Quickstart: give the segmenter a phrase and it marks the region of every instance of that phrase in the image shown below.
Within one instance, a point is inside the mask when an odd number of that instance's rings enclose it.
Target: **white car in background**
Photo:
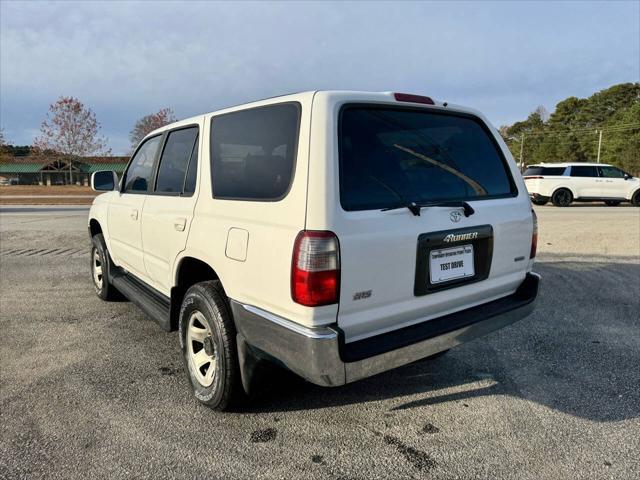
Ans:
[[[614,166],[605,164],[583,163],[543,163],[528,166],[523,175],[525,182],[533,203],[537,205],[545,205],[550,199],[555,206],[566,207],[574,201],[603,201],[610,206],[616,206],[623,202],[629,201],[635,206],[640,206],[640,179],[636,178]]]

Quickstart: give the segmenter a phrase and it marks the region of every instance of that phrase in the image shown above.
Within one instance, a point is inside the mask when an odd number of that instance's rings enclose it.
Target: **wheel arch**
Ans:
[[[98,220],[94,218],[89,219],[89,227],[88,225],[90,236],[92,237],[103,232],[102,226]]]
[[[171,302],[170,315],[171,330],[177,329],[182,300],[187,290],[193,285],[200,282],[214,280],[218,280],[224,286],[218,273],[210,264],[210,263],[195,256],[186,255],[177,260],[175,269],[174,280],[170,295]]]
[[[558,190],[565,189],[570,191],[573,198],[574,199],[578,198],[578,197],[575,190],[569,186],[567,185],[559,185],[552,190],[550,195],[549,198],[551,199]]]

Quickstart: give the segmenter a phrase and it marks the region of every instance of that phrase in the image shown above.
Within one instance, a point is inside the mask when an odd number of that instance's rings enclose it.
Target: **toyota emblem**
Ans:
[[[450,213],[450,217],[451,221],[455,223],[459,222],[462,216],[462,214],[461,212],[456,210]]]

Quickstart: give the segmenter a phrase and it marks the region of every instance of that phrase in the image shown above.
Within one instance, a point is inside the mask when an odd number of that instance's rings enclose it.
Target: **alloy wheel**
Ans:
[[[190,316],[186,333],[187,353],[190,370],[196,379],[203,387],[207,387],[211,385],[215,378],[218,366],[217,356],[217,348],[210,328],[203,314],[199,311],[194,311]]]

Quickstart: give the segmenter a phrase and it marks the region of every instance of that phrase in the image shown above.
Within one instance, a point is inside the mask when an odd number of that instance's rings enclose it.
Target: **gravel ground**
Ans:
[[[537,207],[540,225],[539,271],[544,277],[537,312],[523,321],[458,348],[437,359],[419,362],[345,387],[328,389],[313,386],[277,368],[265,372],[254,404],[241,413],[216,414],[191,399],[179,356],[177,334],[163,332],[129,302],[103,303],[94,295],[89,277],[86,209],[0,209],[0,257],[0,478],[316,478],[365,479],[410,478],[627,479],[640,477],[640,209],[596,207],[557,208]]]

